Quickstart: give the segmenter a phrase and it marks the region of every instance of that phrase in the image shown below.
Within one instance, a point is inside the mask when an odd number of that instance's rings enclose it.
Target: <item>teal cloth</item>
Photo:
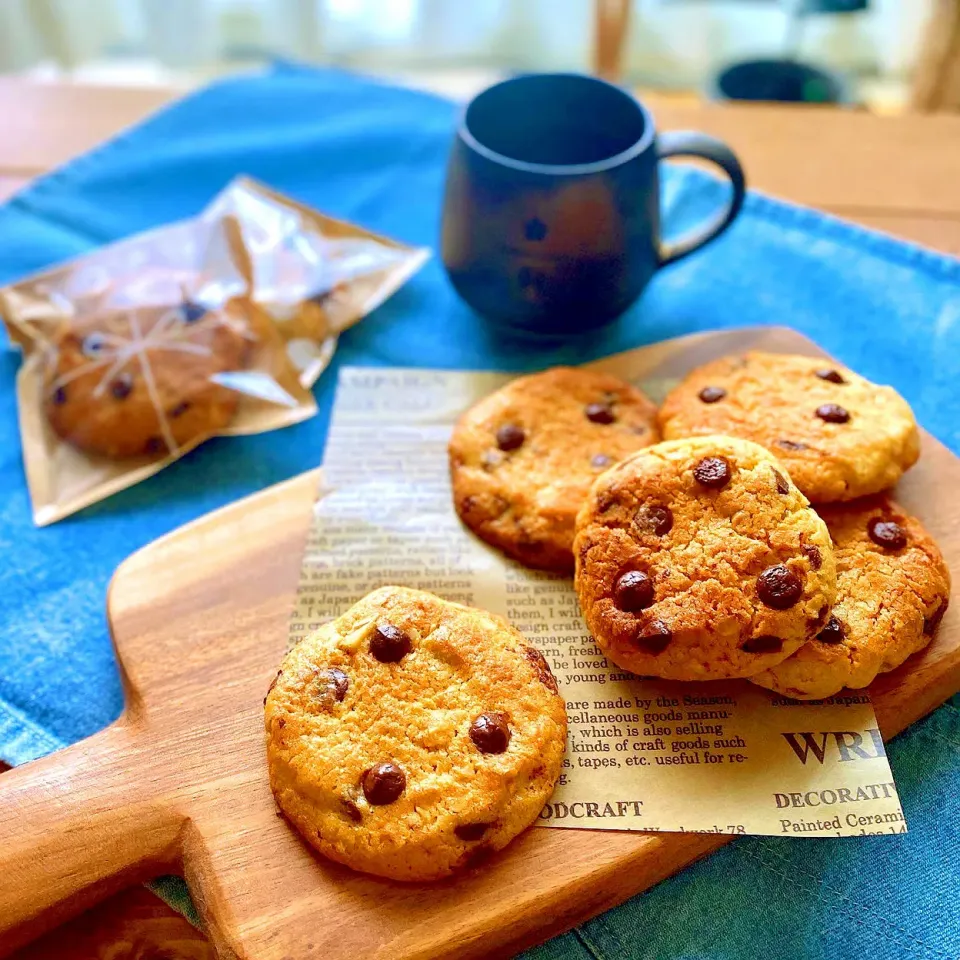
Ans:
[[[130,552],[202,513],[316,465],[321,456],[338,367],[342,364],[528,370],[562,362],[580,362],[650,342],[702,330],[772,323],[793,325],[870,378],[894,384],[911,401],[922,423],[955,451],[960,450],[957,381],[960,376],[960,262],[752,193],[736,226],[708,250],[664,271],[625,317],[601,331],[562,339],[495,332],[457,299],[435,260],[376,313],[343,336],[333,365],[315,387],[321,415],[309,422],[264,436],[213,440],[156,477],[49,528],[36,530],[29,519],[12,384],[19,357],[11,350],[0,354],[0,685],[0,758],[17,764],[90,734],[115,719],[123,703],[103,613],[105,589],[113,569]],[[196,212],[235,175],[245,172],[332,214],[414,244],[436,246],[444,170],[457,109],[445,100],[335,72],[280,68],[265,76],[235,78],[205,89],[42,180],[0,208],[0,283],[121,237]],[[960,957],[960,717],[956,698],[896,740],[889,752],[911,832],[904,836],[831,841],[746,838],[639,897],[528,953],[529,958],[613,958],[817,960],[858,954],[875,958],[911,957],[944,960]],[[678,233],[722,203],[726,187],[693,169],[671,169],[664,175],[663,202],[668,233]],[[183,896],[183,888],[164,884],[166,896]]]

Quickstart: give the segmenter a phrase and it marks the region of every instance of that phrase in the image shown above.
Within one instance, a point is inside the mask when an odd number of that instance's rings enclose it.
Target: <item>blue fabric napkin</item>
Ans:
[[[104,617],[105,588],[120,560],[160,535],[217,507],[319,463],[339,364],[404,365],[521,370],[584,360],[689,332],[758,324],[793,325],[869,378],[893,384],[909,399],[924,426],[960,452],[957,382],[960,371],[960,262],[755,194],[732,230],[712,247],[663,272],[636,306],[606,330],[563,340],[496,333],[458,301],[435,260],[369,319],[344,334],[333,365],[316,386],[321,412],[313,421],[259,437],[212,440],[158,476],[47,529],[33,528],[22,469],[13,387],[19,357],[10,349],[0,359],[0,758],[17,764],[90,734],[110,722],[121,710],[121,693]],[[281,67],[266,76],[232,78],[191,96],[126,134],[44,178],[0,208],[0,284],[147,227],[194,214],[237,173],[247,173],[324,211],[417,245],[436,245],[445,164],[457,108],[443,99],[334,72]],[[893,838],[801,840],[748,838],[573,932],[528,953],[531,958],[764,958],[911,957],[943,960],[960,956],[960,715],[957,698],[896,740],[890,751],[911,833]],[[670,171],[663,179],[667,232],[679,231],[723,201],[725,187],[689,168]]]

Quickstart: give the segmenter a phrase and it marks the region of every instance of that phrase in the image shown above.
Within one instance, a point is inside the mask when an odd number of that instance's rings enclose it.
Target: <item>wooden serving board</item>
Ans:
[[[533,828],[481,869],[450,882],[412,886],[365,877],[316,857],[276,812],[266,774],[262,701],[287,644],[288,623],[319,473],[293,479],[192,523],[132,556],[115,574],[106,602],[125,685],[127,706],[120,720],[94,737],[0,777],[0,956],[123,886],[163,873],[183,871],[219,956],[259,960],[467,958],[511,955],[643,890],[727,841],[713,836]],[[885,737],[894,735],[960,689],[960,604],[953,605],[931,647],[873,686],[876,711]],[[956,579],[960,563],[960,460],[927,435],[921,462],[903,482],[897,496],[920,516],[940,542]],[[819,353],[810,342],[787,330],[752,333],[753,343],[772,350]],[[690,340],[691,364],[733,349],[730,333]]]

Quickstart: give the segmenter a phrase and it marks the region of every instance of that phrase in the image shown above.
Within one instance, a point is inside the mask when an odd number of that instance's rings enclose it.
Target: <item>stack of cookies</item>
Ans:
[[[814,699],[866,686],[881,672],[892,670],[929,642],[948,605],[949,573],[933,538],[885,493],[919,457],[919,434],[910,406],[891,388],[874,385],[851,371],[804,356],[753,353],[715,361],[695,370],[669,394],[659,411],[634,388],[608,376],[565,367],[518,379],[473,407],[461,418],[450,442],[450,460],[455,506],[463,521],[482,538],[529,566],[572,573],[587,626],[610,659],[632,673],[681,680],[744,678],[797,699]]]
[[[635,388],[611,376],[563,367],[515,380],[463,414],[448,447],[456,511],[475,534],[526,565],[573,575],[582,612],[597,642],[612,661],[633,673],[688,681],[744,677],[794,698],[819,698],[867,685],[928,643],[948,604],[949,574],[933,538],[884,493],[919,457],[918,431],[910,408],[894,391],[810,358],[754,354],[715,362],[695,371],[670,394],[660,411]],[[478,863],[532,824],[561,776],[567,725],[563,698],[544,658],[500,617],[401,587],[383,587],[300,643],[285,659],[265,701],[269,777],[279,808],[309,843],[330,859],[372,874],[403,880],[433,880]]]

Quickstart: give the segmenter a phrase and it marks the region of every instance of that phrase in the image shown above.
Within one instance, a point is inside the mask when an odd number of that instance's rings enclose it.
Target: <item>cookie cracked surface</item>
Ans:
[[[456,509],[463,522],[484,540],[529,566],[565,572],[573,571],[572,548],[576,515],[594,479],[611,465],[658,440],[654,405],[634,387],[612,376],[581,369],[560,367],[514,380],[470,408],[458,421],[449,444],[451,478]]]
[[[270,783],[279,807],[308,843],[331,859],[361,871],[400,880],[419,881],[437,879],[481,861],[535,821],[559,777],[566,739],[566,709],[544,658],[499,617],[407,588],[384,587],[366,596],[343,615],[312,634],[287,655],[264,703]]]
[[[749,351],[746,355],[719,359],[693,370],[667,397],[657,416],[664,439],[713,434],[724,434],[751,440],[769,449],[780,459],[801,491],[814,503],[850,500],[890,488],[919,458],[919,432],[910,406],[892,387],[875,385],[847,368],[820,358]]]
[[[751,676],[782,662],[824,626],[837,590],[834,557],[827,528],[772,454],[752,442],[721,436],[664,442],[637,453],[596,480],[577,519],[575,584],[584,617],[599,646],[618,665],[637,674],[684,680],[700,680]]]

